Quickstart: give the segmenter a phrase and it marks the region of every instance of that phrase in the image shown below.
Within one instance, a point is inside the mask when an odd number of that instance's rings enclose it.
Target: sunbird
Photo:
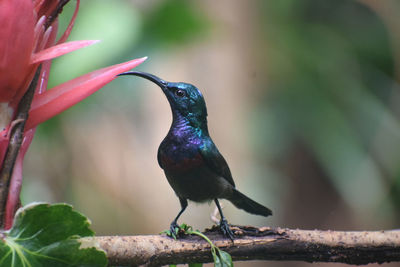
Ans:
[[[118,74],[122,75],[132,75],[141,77],[151,81],[159,86],[167,98],[171,108],[173,119],[168,134],[160,144],[157,157],[159,166],[163,169],[167,179],[180,201],[181,209],[170,225],[170,230],[172,237],[180,229],[177,221],[188,205],[188,200],[196,202],[205,202],[214,200],[221,217],[219,226],[222,233],[233,241],[234,236],[222,211],[218,199],[227,199],[238,208],[252,214],[267,216],[272,215],[272,211],[266,207],[254,201],[237,190],[228,165],[209,135],[207,123],[207,111],[205,101],[201,92],[192,84],[180,82],[167,82],[149,73],[134,71]]]

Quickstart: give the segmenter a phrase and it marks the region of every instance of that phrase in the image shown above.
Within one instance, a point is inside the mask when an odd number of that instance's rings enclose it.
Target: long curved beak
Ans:
[[[145,72],[133,71],[129,71],[131,72],[126,72],[116,75],[119,76],[129,75],[138,76],[144,78],[153,82],[159,86],[164,90],[165,90],[167,86],[167,82],[161,79],[154,75]]]

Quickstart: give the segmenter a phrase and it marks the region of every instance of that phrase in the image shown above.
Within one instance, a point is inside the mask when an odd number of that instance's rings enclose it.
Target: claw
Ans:
[[[225,219],[221,219],[220,224],[220,229],[224,236],[228,237],[232,241],[234,241],[234,234],[230,228],[228,223]]]
[[[171,223],[170,227],[170,231],[171,237],[175,239],[176,240],[179,235],[179,233],[181,229],[179,225],[178,225],[175,221]]]

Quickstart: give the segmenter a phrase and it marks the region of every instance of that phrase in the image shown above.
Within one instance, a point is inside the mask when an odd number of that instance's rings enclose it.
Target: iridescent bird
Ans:
[[[233,203],[237,208],[242,209],[252,214],[267,216],[272,215],[271,210],[252,200],[237,190],[227,163],[216,147],[209,134],[207,123],[207,111],[205,102],[202,94],[196,87],[191,84],[180,82],[167,82],[151,74],[142,72],[133,71],[120,74],[121,75],[132,75],[139,76],[153,82],[159,86],[167,97],[172,110],[173,120],[169,132],[160,145],[158,151],[158,163],[164,171],[169,183],[180,200],[181,209],[169,227],[173,236],[179,228],[177,221],[188,205],[188,200],[196,202],[203,202],[214,200],[221,216],[220,227],[223,234],[233,240],[234,236],[222,212],[218,199],[226,199]]]

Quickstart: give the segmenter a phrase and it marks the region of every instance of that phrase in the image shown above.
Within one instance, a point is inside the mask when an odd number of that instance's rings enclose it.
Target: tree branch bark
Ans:
[[[268,227],[256,228],[248,226],[231,226],[237,238],[232,242],[228,239],[222,237],[215,227],[205,232],[214,244],[231,255],[234,261],[263,260],[297,261],[316,262],[338,262],[356,265],[400,261],[400,230],[372,231],[332,231],[310,230],[298,230],[279,228],[273,229]],[[110,265],[127,266],[145,265],[152,266],[157,266],[169,264],[196,263],[203,263],[212,262],[212,258],[209,244],[197,236],[185,236],[178,240],[161,235],[140,235],[136,236],[110,236],[96,237],[102,249],[106,251]]]

